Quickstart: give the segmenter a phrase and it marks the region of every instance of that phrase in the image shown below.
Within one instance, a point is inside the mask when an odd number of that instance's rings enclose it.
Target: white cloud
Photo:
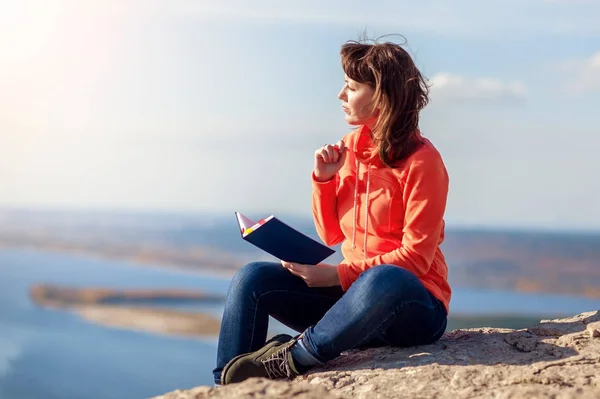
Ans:
[[[566,90],[573,94],[579,94],[591,92],[600,91],[600,50],[597,53],[586,59],[568,61],[559,66],[559,69],[566,75],[567,83]]]
[[[431,95],[433,100],[444,101],[491,102],[495,103],[502,102],[519,102],[524,100],[526,93],[525,86],[520,82],[506,82],[493,78],[473,78],[445,73],[440,73],[431,78]]]

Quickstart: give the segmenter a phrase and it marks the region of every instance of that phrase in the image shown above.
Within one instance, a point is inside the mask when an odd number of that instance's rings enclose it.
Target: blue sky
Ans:
[[[343,80],[338,54],[340,45],[366,30],[370,37],[399,32],[407,38],[409,50],[432,85],[431,102],[422,116],[422,131],[442,152],[452,181],[446,218],[450,225],[600,230],[600,178],[598,113],[600,101],[600,4],[596,1],[376,1],[285,2],[277,1],[221,1],[218,5],[203,1],[78,1],[0,0],[0,156],[0,206],[45,208],[241,212],[258,217],[273,213],[291,213],[310,216],[310,176],[315,148],[336,141],[349,130],[336,97]]]

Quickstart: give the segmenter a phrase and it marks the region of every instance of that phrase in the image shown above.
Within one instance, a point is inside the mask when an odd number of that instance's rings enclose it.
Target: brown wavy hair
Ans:
[[[342,45],[340,53],[343,70],[349,78],[357,82],[370,85],[374,89],[373,106],[379,110],[377,122],[372,132],[374,141],[378,147],[379,156],[385,165],[391,167],[411,154],[420,146],[421,140],[417,133],[420,112],[429,102],[429,89],[424,78],[408,53],[401,45],[389,42],[379,43],[368,43],[356,41],[350,41]]]

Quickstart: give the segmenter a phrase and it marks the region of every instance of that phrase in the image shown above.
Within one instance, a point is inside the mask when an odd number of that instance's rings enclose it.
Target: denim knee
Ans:
[[[422,284],[415,274],[401,267],[393,265],[378,265],[368,269],[360,275],[356,282],[361,286],[361,289],[373,292],[379,292],[383,291],[391,295],[395,293],[402,296],[413,290],[416,286],[419,290],[423,289]]]
[[[242,267],[235,275],[231,280],[230,287],[230,293],[242,291],[254,286],[258,283],[261,273],[261,269],[264,267],[263,262],[250,262]]]
[[[230,284],[230,294],[241,294],[253,291],[258,288],[259,283],[264,279],[266,273],[274,266],[268,262],[256,261],[258,262],[251,262],[243,266],[233,277]]]
[[[413,279],[417,279],[416,275],[408,270],[404,268],[394,265],[383,264],[381,265],[377,265],[369,268],[361,274],[361,277],[369,282],[377,282],[382,283],[377,280],[393,280],[395,281],[400,280]]]

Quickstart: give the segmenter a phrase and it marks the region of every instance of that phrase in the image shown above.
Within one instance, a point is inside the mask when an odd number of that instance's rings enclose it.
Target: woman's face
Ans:
[[[374,108],[372,102],[374,94],[374,89],[367,84],[357,82],[345,76],[345,85],[337,96],[342,102],[342,107],[346,115],[345,118],[347,123],[351,125],[366,125],[370,128],[374,127],[378,114],[378,110]]]

